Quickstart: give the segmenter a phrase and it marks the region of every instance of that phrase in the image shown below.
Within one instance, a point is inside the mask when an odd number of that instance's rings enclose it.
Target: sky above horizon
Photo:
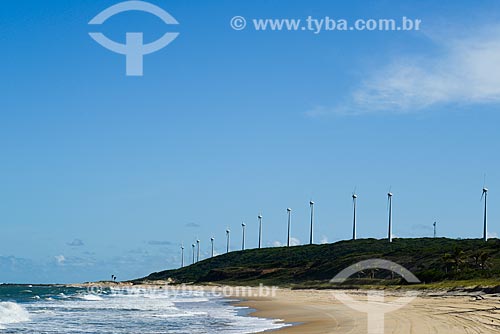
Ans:
[[[438,235],[453,238],[479,238],[483,235],[481,191],[485,177],[489,193],[489,235],[495,238],[500,230],[497,190],[500,186],[498,146],[500,138],[500,2],[494,1],[349,1],[150,1],[175,17],[180,25],[170,27],[153,15],[141,12],[120,13],[96,28],[87,23],[101,11],[120,1],[19,1],[5,2],[0,12],[1,70],[0,92],[0,283],[66,283],[109,279],[113,273],[120,279],[131,279],[180,265],[180,243],[186,245],[186,262],[190,262],[190,244],[200,238],[203,258],[209,255],[210,237],[215,237],[216,253],[225,251],[225,228],[231,228],[232,250],[241,247],[241,222],[247,225],[247,247],[257,246],[258,214],[263,214],[265,247],[286,244],[287,207],[292,208],[292,235],[296,244],[308,242],[309,200],[315,201],[315,243],[349,239],[352,231],[352,190],[358,193],[358,237],[386,238],[387,231],[387,190],[394,192],[394,235],[398,237],[432,237],[432,222],[438,221]],[[409,17],[422,20],[420,31],[258,31],[251,28],[252,18],[278,18],[305,19],[309,16],[350,20]],[[125,57],[105,49],[88,36],[91,31],[100,31],[117,42],[125,42],[125,32],[144,32],[145,42],[152,42],[168,31],[180,32],[178,38],[162,50],[144,57],[144,76],[125,76]],[[238,32],[229,26],[233,16],[247,17],[247,28]]]

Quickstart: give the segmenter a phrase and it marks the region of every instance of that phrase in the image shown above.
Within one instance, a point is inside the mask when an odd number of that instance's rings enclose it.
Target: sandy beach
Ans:
[[[500,333],[500,295],[485,295],[436,292],[432,293],[419,294],[412,302],[393,312],[385,314],[385,333],[404,334],[439,334],[480,333]],[[332,333],[344,333],[356,334],[367,333],[367,314],[349,308],[333,297],[333,292],[328,290],[295,290],[279,289],[274,297],[258,298],[251,297],[239,304],[257,310],[252,316],[281,319],[287,323],[298,324],[295,326],[285,328],[277,332],[284,334],[297,333],[323,334]],[[366,292],[345,292],[354,299],[366,302]],[[386,301],[394,301],[399,297],[400,293],[386,292]]]
[[[276,332],[282,334],[300,333],[313,334],[368,334],[368,317],[366,313],[352,309],[340,301],[338,293],[343,293],[363,305],[367,305],[367,291],[359,290],[297,290],[273,288],[272,297],[267,290],[263,295],[259,288],[207,285],[168,286],[164,280],[140,285],[132,285],[128,283],[98,283],[103,287],[165,288],[182,288],[188,291],[199,290],[222,294],[228,298],[242,300],[235,305],[249,307],[255,310],[251,316],[281,320],[290,325]],[[381,309],[389,304],[398,305],[396,310],[385,314],[383,333],[390,334],[467,334],[471,333],[486,334],[500,332],[500,294],[487,294],[483,292],[469,292],[457,291],[449,292],[442,290],[410,292],[414,294],[410,303],[396,304],[410,291],[404,290],[379,290],[378,294],[383,294],[383,300],[374,303],[376,309]],[[95,285],[89,283],[76,286],[87,287]]]

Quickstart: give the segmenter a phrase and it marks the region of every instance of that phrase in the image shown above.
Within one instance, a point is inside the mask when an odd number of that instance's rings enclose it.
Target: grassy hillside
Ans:
[[[178,283],[201,283],[216,282],[221,283],[254,284],[259,283],[281,285],[299,284],[324,285],[339,272],[345,268],[362,260],[378,258],[394,261],[412,271],[424,283],[463,280],[478,280],[497,281],[500,286],[500,240],[492,239],[487,242],[477,239],[460,240],[441,238],[421,238],[419,239],[395,239],[393,243],[383,240],[367,239],[352,241],[341,241],[333,244],[257,249],[230,252],[177,270],[170,270],[154,273],[138,281],[172,279]],[[369,272],[358,273],[349,284],[356,284],[366,282],[378,282],[398,284],[402,283],[398,278],[385,271],[370,270]]]

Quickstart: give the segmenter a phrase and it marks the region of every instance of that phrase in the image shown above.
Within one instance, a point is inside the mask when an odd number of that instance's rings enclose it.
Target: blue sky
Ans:
[[[258,213],[264,215],[264,245],[273,246],[286,241],[286,207],[293,208],[292,234],[301,244],[308,240],[309,199],[316,201],[316,242],[332,242],[350,237],[352,213],[351,194],[355,186],[359,196],[358,236],[383,238],[386,234],[387,217],[386,194],[391,186],[394,194],[394,235],[402,237],[432,236],[432,222],[437,219],[439,236],[474,238],[482,236],[482,207],[480,199],[484,173],[490,190],[489,231],[493,237],[500,229],[496,191],[499,187],[498,126],[500,119],[500,4],[495,1],[444,1],[437,4],[432,1],[337,1],[150,1],[166,10],[180,22],[175,28],[149,14],[137,12],[121,13],[98,28],[110,38],[123,43],[126,32],[141,31],[149,43],[170,30],[181,33],[166,49],[144,57],[144,77],[125,77],[125,57],[104,49],[87,35],[96,29],[87,24],[97,13],[119,1],[15,1],[4,3],[0,15],[1,68],[0,92],[0,282],[76,282],[105,279],[114,273],[121,280],[180,265],[180,242],[188,245],[200,237],[204,256],[208,256],[210,236],[216,237],[216,251],[223,252],[226,227],[232,228],[232,249],[240,247],[242,220],[248,225],[248,247],[256,246]],[[421,31],[279,32],[231,29],[229,21],[236,15],[252,18],[322,18],[326,16],[345,19],[410,17],[422,20]]]

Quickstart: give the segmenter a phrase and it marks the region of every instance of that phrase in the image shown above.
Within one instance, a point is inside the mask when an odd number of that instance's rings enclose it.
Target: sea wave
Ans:
[[[4,328],[3,325],[24,322],[30,320],[28,312],[21,306],[15,303],[11,302],[0,302],[0,329]]]
[[[85,294],[83,295],[78,295],[75,297],[82,300],[91,301],[102,301],[103,299],[103,298],[95,294]]]

